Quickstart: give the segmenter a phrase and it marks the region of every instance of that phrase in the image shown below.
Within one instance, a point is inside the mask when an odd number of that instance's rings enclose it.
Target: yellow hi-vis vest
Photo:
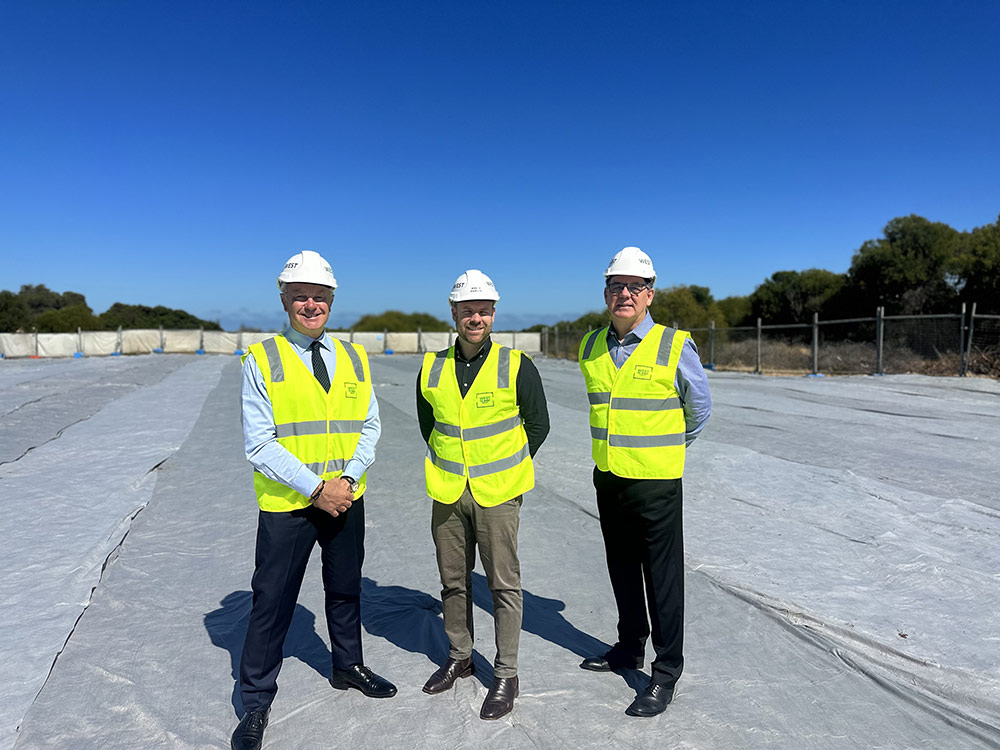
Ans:
[[[325,481],[341,476],[347,463],[354,455],[367,414],[371,396],[371,379],[367,355],[361,346],[333,339],[336,363],[329,392],[325,391],[309,368],[302,361],[284,336],[279,335],[250,346],[246,356],[253,356],[263,376],[272,407],[278,442]],[[254,487],[261,510],[275,512],[289,511],[310,506],[309,498],[281,483],[254,472]],[[366,489],[366,475],[357,478],[360,486],[354,497],[360,497]]]
[[[686,425],[682,406],[674,383],[681,351],[690,333],[655,324],[619,370],[614,364],[607,345],[608,328],[592,331],[582,340],[579,352],[579,363],[585,379],[590,407],[590,426],[593,458],[598,468],[626,478],[647,479],[671,479],[683,477]]]
[[[534,472],[526,435],[517,402],[516,381],[523,352],[494,344],[464,399],[461,394],[455,372],[455,347],[435,353],[425,353],[421,375],[421,393],[433,408],[435,422],[424,463],[427,494],[435,500],[447,504],[455,503],[464,491],[467,483],[476,502],[483,507],[496,506],[528,491],[534,487]]]

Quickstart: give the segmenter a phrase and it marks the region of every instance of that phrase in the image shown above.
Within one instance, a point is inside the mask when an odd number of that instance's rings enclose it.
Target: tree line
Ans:
[[[862,243],[845,274],[814,268],[801,271],[777,271],[747,295],[715,299],[707,286],[687,285],[658,289],[650,308],[653,319],[666,324],[676,322],[683,328],[706,328],[712,320],[717,327],[753,326],[759,317],[769,324],[810,323],[815,312],[823,321],[874,316],[876,307],[883,306],[887,315],[954,313],[964,304],[976,303],[979,313],[1000,314],[1000,215],[996,222],[965,232],[914,214],[887,222],[882,237]],[[199,319],[182,310],[116,303],[99,316],[93,313],[82,294],[74,292],[55,293],[43,285],[24,285],[18,293],[0,290],[0,331],[58,332],[128,328],[152,328],[221,330],[218,323]],[[391,311],[363,316],[349,328],[358,331],[450,331],[453,325],[428,314]],[[573,321],[559,321],[559,327],[574,329],[595,328],[607,325],[607,312],[590,312]],[[524,330],[539,331],[545,326],[540,324]]]
[[[816,268],[800,271],[778,271],[756,287],[752,294],[715,300],[707,286],[678,286],[658,290],[649,308],[654,320],[668,325],[676,321],[683,328],[706,328],[712,320],[717,327],[754,326],[758,318],[769,324],[811,323],[815,313],[824,321],[874,316],[876,308],[883,305],[886,315],[914,315],[958,312],[963,304],[976,303],[977,313],[1000,314],[1000,220],[967,232],[915,215],[891,219],[885,226],[882,237],[864,242],[854,254],[849,268],[844,274]],[[571,329],[593,328],[607,325],[607,311],[597,311],[556,325]],[[527,330],[540,331],[544,326],[538,325]]]
[[[103,313],[95,315],[82,294],[70,291],[60,293],[50,290],[44,284],[34,285],[22,285],[19,292],[0,291],[0,332],[37,331],[43,333],[75,332],[79,329],[87,331],[159,328],[179,330],[189,329],[222,330],[218,322],[202,320],[184,311],[158,306],[130,305],[116,302]]]

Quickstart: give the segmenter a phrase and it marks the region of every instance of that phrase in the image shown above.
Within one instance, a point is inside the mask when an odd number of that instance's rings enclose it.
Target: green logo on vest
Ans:
[[[494,405],[494,396],[493,392],[477,393],[477,407],[482,408],[492,408]]]
[[[633,379],[650,380],[653,368],[647,365],[636,365],[634,372]]]
[[[357,397],[357,384],[353,382],[345,382],[345,398],[356,399]]]

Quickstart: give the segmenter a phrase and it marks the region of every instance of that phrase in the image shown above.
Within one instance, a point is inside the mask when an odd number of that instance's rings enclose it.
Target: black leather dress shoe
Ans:
[[[385,698],[394,696],[398,690],[392,683],[376,674],[370,669],[363,665],[355,665],[345,670],[333,669],[333,675],[330,680],[331,686],[337,689],[345,690],[351,687],[358,689],[366,696],[376,698]]]
[[[605,654],[600,656],[588,657],[581,662],[580,667],[586,670],[604,672],[628,668],[641,669],[643,665],[643,660],[629,657],[622,652],[614,647]]]
[[[448,659],[444,665],[434,672],[423,687],[424,692],[430,694],[436,694],[446,691],[451,688],[457,679],[471,676],[475,672],[471,657],[462,660]]]
[[[262,743],[263,734],[268,722],[269,708],[247,712],[242,718],[232,736],[231,745],[232,750],[260,750]]]
[[[480,717],[485,720],[495,720],[509,713],[513,709],[514,699],[519,695],[518,676],[507,678],[495,678],[494,682],[485,699],[481,710]]]
[[[645,689],[631,704],[626,710],[627,715],[641,717],[650,717],[662,713],[673,698],[673,688],[668,687],[650,682]]]

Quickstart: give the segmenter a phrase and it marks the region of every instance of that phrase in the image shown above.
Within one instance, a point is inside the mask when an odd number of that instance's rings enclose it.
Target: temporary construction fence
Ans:
[[[242,354],[252,344],[274,336],[274,332],[231,332],[195,330],[170,330],[161,328],[108,331],[79,331],[75,333],[0,333],[0,357],[63,357],[110,356],[157,353],[220,354]],[[380,332],[330,331],[332,337],[361,344],[369,354],[419,353],[444,349],[453,344],[457,336],[456,332]],[[494,332],[491,338],[501,344],[532,353],[541,352],[541,334],[534,332]]]
[[[815,314],[812,323],[788,324],[766,324],[759,318],[756,326],[716,327],[713,320],[707,328],[688,328],[697,344],[703,364],[709,369],[775,374],[871,374],[916,373],[944,375],[979,374],[1000,377],[1000,316],[977,314],[974,303],[969,311],[964,304],[961,311],[951,314],[917,315],[885,315],[883,307],[877,308],[875,316],[836,320],[821,320]],[[561,329],[557,326],[542,331],[542,350],[545,355],[576,359],[580,342],[587,331],[575,329]]]

